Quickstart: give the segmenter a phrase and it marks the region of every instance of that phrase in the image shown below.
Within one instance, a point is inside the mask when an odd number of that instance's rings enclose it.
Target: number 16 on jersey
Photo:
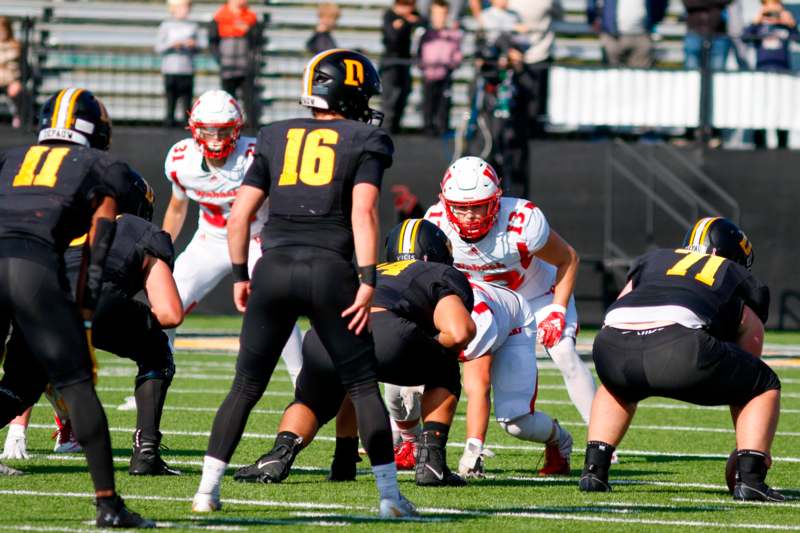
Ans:
[[[308,132],[305,128],[291,128],[286,133],[287,142],[284,154],[284,162],[277,186],[292,186],[297,185],[298,181],[310,186],[321,186],[329,184],[333,178],[336,154],[333,147],[339,142],[339,134],[336,130],[326,128],[314,129]]]

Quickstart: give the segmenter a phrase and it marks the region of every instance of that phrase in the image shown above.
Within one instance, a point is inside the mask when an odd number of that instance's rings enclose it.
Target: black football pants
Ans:
[[[347,328],[350,318],[342,318],[340,313],[352,304],[359,286],[356,272],[351,262],[337,253],[320,248],[302,247],[283,247],[266,251],[255,267],[252,279],[252,290],[244,317],[234,381],[230,392],[219,409],[213,425],[207,454],[225,462],[229,461],[240,439],[250,412],[263,395],[284,346],[298,317],[302,315],[309,317],[330,357],[342,386],[349,392],[354,403],[361,436],[373,465],[387,464],[394,461],[388,415],[377,384],[376,362],[372,337],[367,330],[357,336]]]
[[[14,332],[29,349],[18,354],[9,353],[4,363],[5,374],[0,384],[0,422],[4,426],[15,416],[24,411],[23,399],[12,392],[14,380],[41,380],[43,376],[58,389],[71,413],[74,432],[85,453],[96,491],[114,490],[113,464],[107,420],[92,383],[92,359],[79,312],[69,292],[69,285],[63,273],[63,266],[54,261],[50,264],[14,257],[1,257],[0,262],[0,338],[5,339],[10,322],[14,325]]]
[[[412,322],[389,311],[371,313],[371,327],[374,339],[378,378],[380,382],[404,386],[424,385],[427,390],[443,387],[458,398],[461,390],[460,371],[457,354],[445,351],[440,344]],[[336,416],[346,391],[336,378],[336,371],[329,355],[316,331],[312,329],[306,334],[303,344],[303,366],[297,380],[295,400],[309,407],[314,413],[320,426],[326,423]]]

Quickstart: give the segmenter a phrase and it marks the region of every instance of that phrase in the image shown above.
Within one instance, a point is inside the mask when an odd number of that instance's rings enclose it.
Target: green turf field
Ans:
[[[231,354],[177,353],[178,372],[168,397],[162,425],[166,460],[184,472],[180,478],[132,478],[126,472],[136,412],[115,409],[132,392],[135,364],[100,353],[101,374],[98,389],[108,412],[118,469],[117,485],[131,507],[167,528],[248,531],[278,526],[290,531],[334,527],[364,530],[492,531],[609,531],[800,530],[800,366],[777,368],[783,382],[783,414],[773,452],[776,460],[768,480],[792,499],[784,504],[735,504],[725,492],[723,474],[725,459],[735,444],[726,409],[693,407],[662,399],[644,401],[620,450],[621,464],[612,468],[613,494],[587,495],[577,491],[577,475],[582,464],[585,431],[568,399],[560,374],[548,361],[540,360],[539,408],[557,417],[576,439],[572,477],[542,479],[533,475],[542,458],[542,448],[509,437],[491,423],[487,444],[497,455],[487,461],[488,478],[463,488],[422,489],[415,486],[411,474],[401,474],[401,489],[421,510],[422,518],[398,524],[376,520],[377,497],[366,460],[356,483],[332,484],[324,480],[333,448],[332,427],[324,428],[319,439],[299,456],[291,476],[281,485],[242,485],[226,477],[222,489],[224,510],[211,516],[192,516],[189,510],[214,414],[230,384],[235,359]],[[36,407],[29,432],[30,461],[4,461],[27,472],[23,477],[0,477],[0,529],[18,531],[67,531],[94,530],[91,486],[82,455],[52,456],[52,417],[47,406]],[[237,466],[254,460],[271,446],[280,413],[291,397],[289,379],[281,367],[253,415],[232,463]],[[449,465],[456,466],[464,437],[463,402],[451,434]],[[189,319],[183,331],[211,328],[218,331],[236,327],[237,319]],[[769,335],[766,341],[777,344],[780,335]]]

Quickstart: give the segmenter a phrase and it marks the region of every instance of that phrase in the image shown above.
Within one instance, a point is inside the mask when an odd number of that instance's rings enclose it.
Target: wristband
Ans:
[[[235,283],[240,282],[245,282],[250,280],[248,271],[248,267],[246,263],[236,264],[238,263],[232,263],[232,276]]]
[[[374,288],[376,285],[377,273],[375,264],[364,266],[359,266],[358,268],[359,278],[361,283],[368,285]]]

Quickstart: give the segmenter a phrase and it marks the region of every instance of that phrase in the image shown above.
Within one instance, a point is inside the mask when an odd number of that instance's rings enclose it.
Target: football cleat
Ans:
[[[414,470],[416,463],[416,459],[415,457],[417,449],[417,445],[415,441],[404,441],[394,448],[395,463],[398,470]]]
[[[483,453],[479,446],[473,443],[467,443],[463,453],[459,461],[458,473],[465,478],[481,479],[485,477]]]
[[[52,434],[52,438],[56,441],[54,447],[54,453],[81,453],[83,450],[72,429],[70,420],[63,422],[56,418],[58,429]]]
[[[199,492],[195,494],[192,504],[192,512],[197,513],[209,513],[221,510],[222,506],[220,499],[219,488],[218,486],[211,494],[201,493]]]
[[[28,459],[26,433],[26,427],[19,424],[10,424],[5,442],[3,451],[0,455],[0,459]]]
[[[735,486],[733,492],[733,499],[739,501],[752,501],[775,502],[784,502],[785,498],[781,493],[771,488],[763,482],[756,484],[747,484],[739,480]]]
[[[545,451],[545,464],[538,472],[540,476],[563,475],[569,475],[571,471],[570,468],[570,457],[573,445],[573,440],[571,434],[560,426],[557,420],[553,420],[558,432],[558,438],[546,444]]]
[[[418,486],[466,486],[466,481],[458,475],[449,470],[446,460],[446,438],[436,435],[434,431],[423,431],[420,444],[418,446],[418,452],[415,475],[415,481]]]
[[[10,467],[1,463],[0,464],[0,476],[15,476],[24,474],[23,472]]]
[[[419,516],[415,506],[401,494],[400,494],[398,498],[384,498],[380,500],[379,511],[380,518],[386,518],[390,519],[394,518],[415,517]]]
[[[155,522],[144,518],[138,514],[126,508],[124,502],[120,496],[116,495],[111,498],[102,498],[97,500],[97,508],[96,523],[97,527],[106,528],[155,528]]]
[[[581,491],[588,492],[609,492],[612,490],[607,480],[602,479],[594,473],[589,472],[582,475],[579,481],[579,487]]]
[[[302,448],[302,438],[298,437],[294,440],[287,438],[281,438],[281,434],[279,434],[275,445],[271,451],[261,456],[255,463],[238,469],[234,474],[234,480],[242,482],[279,483],[288,477],[292,465],[297,454]]]
[[[181,475],[181,471],[169,467],[160,455],[161,443],[161,435],[159,432],[156,439],[152,440],[145,439],[141,437],[141,430],[137,429],[133,437],[134,445],[129,467],[129,474],[134,475],[163,476],[174,476]]]

